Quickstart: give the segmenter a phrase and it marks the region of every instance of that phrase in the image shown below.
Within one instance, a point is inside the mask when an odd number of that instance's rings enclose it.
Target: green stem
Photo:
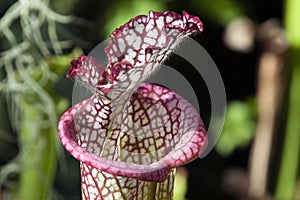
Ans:
[[[156,191],[157,183],[153,182],[152,181],[149,185],[149,191],[148,200],[154,200],[156,195]]]
[[[31,200],[35,199],[44,200],[49,199],[51,187],[55,173],[56,169],[56,162],[55,137],[55,131],[51,128],[43,128],[40,126],[42,117],[41,114],[41,109],[39,107],[23,101],[22,104],[24,111],[22,115],[21,125],[20,132],[20,141],[22,156],[22,160],[21,160],[23,168],[20,175],[20,195],[21,199],[26,200]]]
[[[289,94],[288,111],[285,137],[284,140],[282,157],[280,166],[279,175],[276,188],[275,195],[277,199],[293,199],[293,195],[295,194],[297,177],[299,170],[300,144],[300,125],[299,121],[300,115],[300,95],[299,91],[300,83],[300,62],[299,58],[300,52],[300,11],[299,13],[300,5],[300,0],[286,0],[285,19],[285,23],[286,29],[290,43],[291,49],[289,53],[289,57],[288,64],[291,69]]]

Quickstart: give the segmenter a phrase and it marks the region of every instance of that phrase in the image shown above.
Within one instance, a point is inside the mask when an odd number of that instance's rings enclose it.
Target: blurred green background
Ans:
[[[299,159],[300,155],[300,63],[300,1],[296,0],[192,0],[188,1],[172,0],[67,0],[63,1],[55,0],[0,0],[0,200],[22,199],[26,200],[45,199],[71,200],[81,199],[80,184],[79,162],[74,159],[65,151],[57,137],[57,122],[60,116],[71,104],[72,89],[74,81],[66,78],[65,74],[71,60],[83,54],[87,54],[98,44],[109,36],[112,31],[136,15],[147,14],[149,10],[160,11],[171,10],[179,13],[183,10],[200,18],[204,24],[204,31],[201,35],[193,36],[209,53],[217,65],[224,81],[228,103],[226,120],[222,134],[214,150],[204,158],[195,161],[180,169],[175,187],[175,200],[219,199],[223,200],[238,199],[283,199],[287,200],[300,199]],[[203,97],[200,103],[201,114],[208,125],[210,116],[210,102],[206,87],[200,80],[199,84],[204,86],[198,91]],[[183,66],[187,63],[178,57],[174,56],[168,61],[170,66],[175,65]]]

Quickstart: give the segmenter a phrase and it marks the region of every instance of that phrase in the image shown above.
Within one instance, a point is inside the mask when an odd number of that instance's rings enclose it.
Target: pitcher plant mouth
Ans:
[[[174,118],[182,121],[177,123],[173,122],[173,129],[179,129],[175,132],[166,134],[164,139],[158,132],[152,132],[148,135],[143,133],[136,135],[131,131],[132,136],[118,130],[121,135],[120,140],[124,140],[119,145],[114,147],[119,151],[114,153],[126,154],[129,156],[120,156],[115,160],[103,157],[101,144],[100,142],[99,149],[92,148],[97,145],[97,140],[105,140],[109,133],[102,132],[103,127],[100,127],[101,121],[95,121],[93,125],[92,123],[86,125],[95,128],[89,135],[83,126],[79,128],[79,133],[75,125],[79,123],[77,118],[82,118],[81,113],[90,109],[94,110],[99,104],[95,103],[97,99],[94,96],[77,104],[64,113],[59,123],[59,135],[63,144],[70,154],[80,161],[86,164],[111,174],[136,178],[147,181],[164,181],[172,168],[180,166],[198,157],[204,149],[206,141],[205,138],[205,129],[202,123],[199,123],[200,119],[192,106],[188,102],[178,95],[171,91],[156,85],[148,84],[143,84],[134,92],[130,101],[132,106],[132,101],[145,101],[148,107],[148,112],[142,114],[147,114],[157,108],[168,107],[172,103],[181,104],[179,110],[173,109]],[[160,91],[164,93],[165,99],[151,99],[152,94],[148,95],[145,91],[152,92],[152,90],[156,92]],[[171,122],[169,120],[159,122],[164,126],[159,127],[161,130],[170,128],[164,125]],[[132,113],[131,117],[127,120],[132,122],[136,116]],[[91,101],[94,101],[95,105],[94,107],[89,106]],[[134,123],[142,123],[142,119],[140,119]],[[85,141],[87,135],[91,141]],[[140,128],[144,128],[148,125],[141,125]],[[186,132],[180,132],[180,129],[185,129]],[[185,120],[180,117],[185,115]],[[180,110],[186,109],[184,113]],[[126,129],[133,129],[133,127],[129,127]],[[153,118],[158,117],[153,114]],[[96,135],[101,132],[101,136]],[[194,120],[189,123],[188,120]],[[94,127],[98,126],[98,130]]]
[[[156,12],[150,11],[148,16],[143,15],[135,17],[125,24],[115,30],[111,36],[109,45],[104,49],[108,59],[108,64],[105,69],[92,57],[82,56],[72,62],[70,69],[67,73],[67,77],[71,77],[79,80],[93,92],[92,96],[76,104],[70,108],[61,116],[58,126],[58,133],[62,143],[70,154],[81,162],[83,199],[92,199],[131,199],[136,195],[141,195],[136,192],[136,187],[148,194],[156,196],[160,193],[164,196],[172,192],[173,184],[174,168],[185,164],[197,158],[205,150],[207,143],[206,130],[199,114],[193,106],[181,96],[170,90],[158,85],[142,82],[149,76],[155,72],[177,45],[190,35],[202,32],[203,26],[199,18],[191,15],[183,11],[182,15],[170,11],[162,12]],[[153,187],[152,183],[162,183],[159,187]],[[170,197],[162,199],[173,199]]]

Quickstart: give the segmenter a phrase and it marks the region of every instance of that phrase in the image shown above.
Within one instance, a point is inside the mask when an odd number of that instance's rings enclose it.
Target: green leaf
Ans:
[[[121,0],[117,0],[115,4],[109,9],[107,10],[105,23],[106,23],[104,27],[105,36],[107,37],[118,27],[125,23],[130,19],[136,16],[141,15],[148,15],[149,10],[158,11],[162,11],[166,10],[165,1],[160,1],[146,0],[140,1],[142,0],[129,0],[125,1]]]
[[[215,0],[205,1],[193,0],[192,3],[193,7],[199,10],[199,12],[222,25],[225,26],[230,22],[245,15],[245,9],[240,1],[232,0]]]
[[[255,117],[256,113],[255,112],[256,109],[252,99],[246,102],[238,101],[233,101],[228,104],[227,113],[223,131],[218,142],[216,146],[216,150],[222,155],[226,156],[231,154],[236,148],[240,147],[244,147],[249,144],[253,137],[255,129]]]

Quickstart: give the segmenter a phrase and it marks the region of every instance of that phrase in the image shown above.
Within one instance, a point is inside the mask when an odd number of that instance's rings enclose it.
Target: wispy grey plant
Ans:
[[[1,98],[7,102],[9,116],[8,116],[14,131],[18,134],[17,141],[20,152],[15,159],[6,165],[0,168],[0,185],[6,185],[10,173],[20,173],[20,177],[17,186],[19,189],[19,194],[24,200],[29,199],[47,199],[49,194],[56,169],[57,152],[56,145],[56,137],[57,115],[63,111],[67,105],[66,100],[59,98],[53,91],[53,87],[60,76],[67,69],[69,60],[80,54],[78,51],[67,56],[60,56],[59,59],[52,57],[66,53],[65,50],[74,47],[74,41],[80,41],[74,34],[70,34],[65,27],[72,25],[83,27],[90,26],[89,22],[78,17],[61,15],[50,8],[48,0],[20,0],[13,3],[6,11],[0,20],[0,84]],[[8,133],[1,131],[2,138],[6,138],[10,136]],[[53,65],[53,61],[59,62]],[[0,112],[4,112],[5,109],[1,109]]]

